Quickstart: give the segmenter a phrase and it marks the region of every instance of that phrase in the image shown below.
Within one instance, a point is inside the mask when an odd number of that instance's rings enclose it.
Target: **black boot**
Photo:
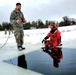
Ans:
[[[18,50],[20,51],[26,49],[24,47],[20,46],[18,46]]]
[[[40,48],[44,51],[46,51],[45,48],[45,47]]]
[[[24,49],[26,48],[22,46],[21,47],[23,51]]]
[[[18,50],[21,51],[22,50],[21,46],[18,46]]]
[[[58,44],[58,46],[62,46],[62,44]]]
[[[40,48],[44,51],[47,51],[49,49],[48,46],[47,46]]]

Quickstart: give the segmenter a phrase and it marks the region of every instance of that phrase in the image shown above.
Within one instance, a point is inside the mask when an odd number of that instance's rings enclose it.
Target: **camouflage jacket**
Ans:
[[[18,28],[16,27],[20,28],[23,28],[23,23],[25,19],[23,14],[20,10],[19,12],[15,10],[13,10],[10,16],[10,22],[13,24],[14,28]],[[18,24],[17,25],[16,20],[20,20],[20,24]]]

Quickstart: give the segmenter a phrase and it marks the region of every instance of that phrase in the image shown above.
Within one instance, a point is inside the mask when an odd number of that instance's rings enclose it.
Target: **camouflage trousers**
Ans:
[[[17,46],[22,46],[24,41],[23,42],[24,33],[22,28],[18,28],[14,29],[14,35],[16,40]]]

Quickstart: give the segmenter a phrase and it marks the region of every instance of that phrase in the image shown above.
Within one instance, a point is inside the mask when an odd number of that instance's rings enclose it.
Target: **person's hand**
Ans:
[[[43,39],[42,42],[43,44],[45,41],[45,39]]]
[[[24,24],[25,23],[28,21],[24,20]]]
[[[16,23],[19,24],[20,24],[20,20],[16,20]]]

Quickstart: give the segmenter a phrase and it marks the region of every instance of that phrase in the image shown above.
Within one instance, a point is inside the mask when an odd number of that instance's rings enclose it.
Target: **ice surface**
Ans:
[[[4,70],[5,73],[2,73],[2,75],[10,75],[11,74],[12,75],[17,75],[18,71],[19,68],[17,66],[16,68],[8,64],[2,62],[3,60],[7,60],[11,59],[15,57],[22,56],[20,55],[26,54],[33,51],[40,50],[42,49],[40,48],[44,46],[41,42],[42,40],[47,34],[50,30],[48,27],[47,29],[43,29],[29,30],[24,30],[24,46],[27,48],[23,51],[18,51],[17,47],[16,46],[15,37],[14,39],[14,34],[11,34],[9,37],[9,34],[5,35],[3,31],[0,31],[0,66],[6,65],[5,66],[5,67],[2,68],[1,66],[0,68],[1,71],[0,72]],[[59,29],[62,33],[61,32],[62,40],[62,45],[63,43],[62,47],[65,48],[72,48],[76,49],[76,43],[75,45],[76,41],[76,34],[75,36],[76,32],[76,26],[70,26],[68,27],[60,27]],[[5,68],[10,68],[16,70],[15,72],[14,70],[14,74],[10,71],[8,72],[9,71],[6,72]],[[25,73],[24,70],[23,68],[21,71],[19,70],[21,73],[21,75],[25,75],[22,73]],[[31,74],[34,72],[31,73],[31,71],[28,72],[30,73],[26,72],[27,75],[33,75],[35,74]],[[2,47],[6,41],[7,39],[8,38],[9,38],[5,46],[3,47]],[[35,75],[38,75],[36,73]]]

